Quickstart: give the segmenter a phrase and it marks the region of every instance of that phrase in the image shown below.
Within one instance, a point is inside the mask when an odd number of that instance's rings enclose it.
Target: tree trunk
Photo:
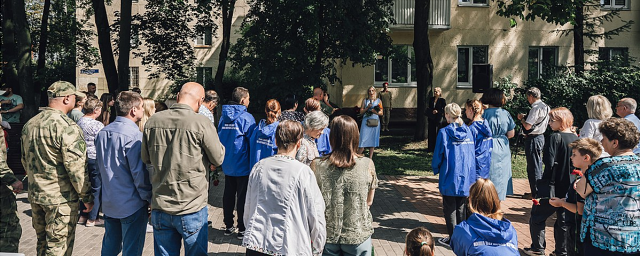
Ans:
[[[573,31],[574,41],[574,48],[575,70],[576,74],[581,75],[585,69],[584,50],[584,36],[583,38],[584,30],[584,5],[581,1],[577,1],[576,5],[575,16],[575,23]]]
[[[45,0],[44,5],[41,24],[40,33],[39,49],[38,50],[37,73],[34,92],[41,92],[43,87],[45,86],[46,77],[46,51],[48,44],[48,25],[51,2],[50,0]],[[41,93],[34,93],[35,101],[39,106]],[[76,81],[69,81],[72,82]]]
[[[221,6],[222,4],[222,33],[223,33],[218,65],[214,81],[214,89],[220,94],[222,91],[222,84],[225,71],[228,54],[230,47],[230,43],[231,29],[233,16],[236,0],[223,0]]]
[[[430,52],[429,32],[428,32],[430,5],[430,0],[415,0],[414,34],[414,47],[416,59],[417,91],[417,113],[416,128],[414,136],[414,141],[424,141],[427,137],[427,132],[426,125],[427,119],[424,114],[427,104],[427,93],[429,92],[432,85],[433,75],[433,61]]]
[[[13,1],[10,0],[6,1],[1,1],[3,14],[2,25],[3,38],[2,47],[2,54],[4,65],[2,65],[3,71],[3,77],[4,83],[17,89],[18,79],[17,71],[15,67],[17,52],[17,47],[15,41],[15,30],[13,14]]]
[[[124,91],[129,90],[129,83],[130,85],[129,77],[130,73],[129,68],[129,61],[131,45],[131,18],[132,0],[121,0],[121,9],[119,37],[119,41],[118,72],[118,78],[119,91]]]
[[[104,0],[92,0],[93,7],[95,12],[95,21],[98,37],[98,43],[103,67],[109,90],[112,95],[116,95],[118,88],[118,71],[117,73],[110,37],[110,28],[105,6]]]
[[[18,77],[19,95],[23,96],[23,100],[24,108],[21,115],[21,121],[26,121],[36,114],[39,104],[35,101],[33,84],[32,61],[32,54],[31,49],[32,45],[29,28],[27,21],[25,7],[25,2],[20,0],[12,0],[13,4],[13,13],[15,41],[17,53],[15,65],[16,73]]]

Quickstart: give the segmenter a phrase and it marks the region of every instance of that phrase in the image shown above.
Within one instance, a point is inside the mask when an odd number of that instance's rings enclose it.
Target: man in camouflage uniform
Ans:
[[[75,86],[68,82],[59,81],[52,84],[48,89],[49,106],[27,122],[24,126],[21,137],[22,147],[22,163],[28,175],[29,185],[29,199],[32,209],[32,223],[37,235],[37,255],[71,255],[75,236],[75,228],[78,217],[78,199],[82,199],[89,212],[93,206],[93,197],[91,193],[88,174],[85,170],[86,158],[86,146],[81,129],[67,115],[75,105],[76,95],[82,94],[76,90]]]
[[[16,197],[14,193],[19,193],[23,188],[22,182],[15,177],[12,171],[8,166],[6,162],[6,148],[4,134],[0,128],[0,252],[18,252],[18,246],[22,231],[17,211]],[[12,189],[7,186],[11,185]]]

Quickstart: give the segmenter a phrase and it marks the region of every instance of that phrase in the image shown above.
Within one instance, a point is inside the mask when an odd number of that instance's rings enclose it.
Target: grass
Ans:
[[[411,136],[393,135],[394,136],[384,135],[380,137],[380,147],[376,148],[374,156],[374,161],[376,168],[377,175],[400,175],[423,176],[432,176],[431,162],[433,155],[432,153],[427,153],[427,145],[426,141],[420,142],[413,142]],[[521,149],[512,159],[512,172],[514,178],[526,178],[526,162],[524,153]]]

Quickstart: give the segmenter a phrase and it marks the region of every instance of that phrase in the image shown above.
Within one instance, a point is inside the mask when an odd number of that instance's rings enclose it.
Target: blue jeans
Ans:
[[[86,208],[80,200],[80,216],[88,217],[89,220],[97,220],[101,204],[100,202],[101,198],[101,176],[100,171],[96,168],[96,159],[87,159],[87,170],[89,173],[90,182],[92,189],[91,191],[94,196],[94,206],[92,210],[88,213],[83,212]]]
[[[112,218],[105,215],[104,217],[105,223],[105,232],[102,245],[102,256],[117,256],[122,250],[122,255],[141,255],[143,251],[145,239],[146,228],[146,224],[148,220],[147,208],[146,204],[130,216],[120,219]]]
[[[165,213],[159,210],[152,210],[151,218],[151,222],[154,229],[154,252],[156,256],[160,255],[167,256],[179,255],[181,247],[180,241],[184,239],[185,256],[207,255],[208,237],[208,207],[206,206],[198,212],[184,215],[173,215]]]
[[[326,243],[324,249],[323,256],[341,256],[339,255],[348,256],[370,256],[372,252],[372,244],[371,237],[360,244],[353,244],[355,245],[347,244],[334,244]]]

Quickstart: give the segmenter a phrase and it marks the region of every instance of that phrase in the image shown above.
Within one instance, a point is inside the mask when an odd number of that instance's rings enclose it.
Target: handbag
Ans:
[[[379,123],[379,120],[377,119],[367,119],[366,125],[369,127],[377,127]]]

